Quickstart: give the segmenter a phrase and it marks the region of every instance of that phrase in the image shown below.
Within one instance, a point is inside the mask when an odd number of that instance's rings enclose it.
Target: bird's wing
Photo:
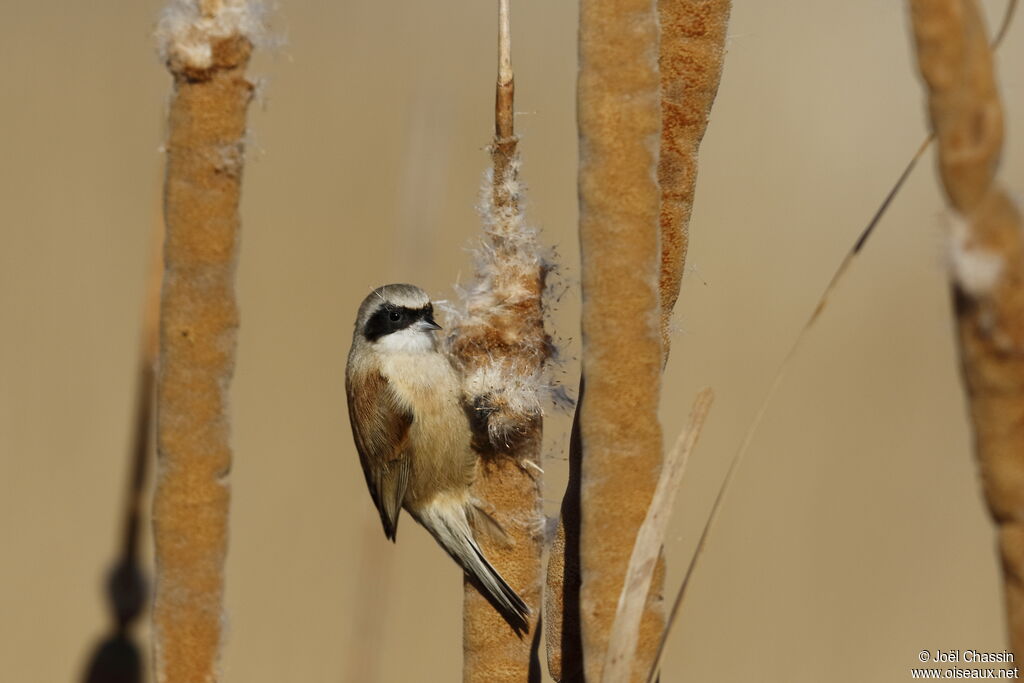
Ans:
[[[410,427],[413,421],[412,413],[402,408],[386,377],[376,370],[353,376],[347,384],[347,392],[350,420],[356,445],[369,490],[380,515],[387,538],[394,540],[402,503],[409,480],[411,465],[407,449]]]

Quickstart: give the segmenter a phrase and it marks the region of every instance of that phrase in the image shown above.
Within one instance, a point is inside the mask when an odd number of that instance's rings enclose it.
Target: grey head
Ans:
[[[428,340],[433,343],[432,331],[442,329],[433,319],[433,307],[427,294],[421,288],[408,284],[389,284],[373,290],[362,302],[357,317],[355,334],[371,344],[382,342],[389,343],[398,347],[421,346],[414,341],[421,339]]]

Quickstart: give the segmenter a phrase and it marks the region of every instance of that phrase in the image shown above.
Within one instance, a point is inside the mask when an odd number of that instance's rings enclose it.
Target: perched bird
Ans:
[[[351,426],[369,491],[379,512],[386,536],[394,542],[401,508],[407,511],[477,583],[516,628],[525,629],[530,609],[487,560],[474,537],[474,531],[491,530],[502,534],[499,527],[469,492],[475,477],[477,456],[471,447],[472,436],[469,420],[463,404],[459,375],[437,343],[434,332],[442,328],[433,320],[433,306],[424,290],[409,284],[390,284],[374,290],[359,306],[346,372],[346,387]]]

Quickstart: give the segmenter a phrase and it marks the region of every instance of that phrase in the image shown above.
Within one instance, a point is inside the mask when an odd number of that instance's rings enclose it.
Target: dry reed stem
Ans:
[[[951,277],[954,288],[962,366],[983,487],[990,512],[997,526],[1011,645],[1016,653],[1024,652],[1024,245],[1021,216],[1015,204],[994,181],[1002,145],[1004,117],[998,95],[992,57],[980,11],[974,0],[909,0],[919,66],[927,88],[931,124],[938,141],[939,173],[953,214],[950,244]]]
[[[693,205],[698,166],[698,151],[707,127],[710,111],[719,87],[724,58],[724,45],[732,0],[658,0],[658,12],[661,29],[659,67],[661,83],[662,126],[658,176],[661,192],[661,271],[660,275],[662,343],[666,360],[670,346],[672,313],[680,291],[688,245],[688,227]]]
[[[225,23],[198,17],[197,7],[178,3],[169,9],[158,31],[166,41],[164,50],[175,84],[170,106],[164,203],[166,228],[165,267],[161,304],[160,363],[157,387],[158,465],[153,513],[157,582],[153,617],[155,668],[157,683],[219,680],[218,661],[223,638],[223,597],[229,497],[227,478],[231,462],[227,405],[229,384],[233,369],[238,318],[234,282],[240,221],[239,205],[247,108],[253,88],[243,75],[252,49],[249,37],[240,32],[220,35]],[[181,11],[197,20],[190,31],[182,18]],[[203,11],[225,7],[202,4]],[[232,11],[245,10],[236,3]]]
[[[465,294],[464,309],[455,315],[457,326],[449,342],[449,351],[464,374],[466,397],[474,415],[475,446],[482,455],[472,495],[484,502],[508,538],[478,533],[477,538],[491,564],[534,611],[526,625],[509,623],[467,579],[464,592],[464,682],[507,683],[540,680],[537,646],[541,577],[543,515],[539,464],[542,445],[542,418],[540,402],[550,343],[543,326],[544,267],[534,229],[527,227],[520,204],[518,141],[513,128],[514,81],[511,68],[508,0],[499,0],[499,63],[495,104],[495,136],[490,148],[492,164],[481,205],[485,234],[477,254],[476,281]]]
[[[580,554],[580,616],[586,680],[600,681],[612,625],[635,539],[653,495],[661,463],[661,432],[657,417],[662,361],[659,290],[659,223],[660,191],[656,181],[660,127],[657,14],[653,0],[582,0],[580,12],[579,47],[580,68],[577,95],[580,159],[579,179],[582,286],[583,375],[587,393],[580,407],[579,426],[582,451]],[[638,647],[636,679],[646,674],[664,615],[657,606],[647,610]]]
[[[606,657],[603,681],[607,683],[628,681],[633,668],[640,624],[648,594],[656,571],[672,511],[689,457],[694,448],[710,409],[714,393],[707,387],[696,398],[687,424],[666,456],[659,481],[645,519],[637,535],[625,583],[617,607],[616,617]]]

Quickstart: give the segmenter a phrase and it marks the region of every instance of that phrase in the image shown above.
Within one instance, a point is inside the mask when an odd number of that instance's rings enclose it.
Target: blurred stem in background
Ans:
[[[160,362],[157,383],[157,469],[153,511],[156,575],[153,629],[156,682],[165,683],[220,680],[219,660],[223,637],[223,594],[228,522],[230,454],[229,440],[228,391],[233,370],[238,320],[234,283],[240,222],[239,210],[247,110],[254,88],[244,75],[260,20],[255,9],[245,0],[205,0],[195,3],[172,2],[165,10],[157,31],[174,84],[169,113],[164,208],[166,230],[164,278],[160,314]]]
[[[962,368],[983,487],[990,512],[996,525],[1003,570],[1005,598],[1011,646],[1019,657],[1024,651],[1024,518],[1019,511],[1024,510],[1024,244],[1020,211],[995,180],[1003,144],[1003,112],[997,89],[993,59],[980,10],[975,0],[908,0],[919,68],[927,91],[930,123],[938,142],[938,170],[950,209],[949,255]]]
[[[661,465],[660,436],[656,415],[659,374],[651,374],[650,361],[657,358],[659,370],[667,362],[673,310],[683,276],[697,171],[697,156],[721,77],[725,38],[731,4],[726,0],[661,0],[655,9],[651,2],[603,2],[592,0],[581,5],[579,94],[581,230],[584,290],[584,368],[570,448],[570,475],[548,568],[545,611],[549,668],[557,681],[581,681],[586,663],[587,680],[600,680],[608,640],[637,530],[644,519]],[[653,664],[664,623],[662,602],[663,561],[657,561],[633,661],[633,679],[642,681]],[[597,408],[590,408],[591,374],[604,377]],[[624,16],[640,17],[646,28],[630,36]],[[648,56],[661,24],[657,71]],[[652,314],[658,321],[658,340],[650,340],[646,325]],[[654,154],[646,141],[660,132],[660,154]],[[633,438],[633,425],[648,439]],[[587,443],[603,454],[591,457]]]
[[[113,619],[111,632],[97,647],[91,657],[83,678],[84,683],[140,683],[144,680],[141,650],[131,632],[145,608],[147,600],[147,582],[140,563],[140,542],[146,481],[152,450],[152,425],[155,370],[158,346],[158,330],[163,231],[162,226],[154,232],[150,266],[144,301],[131,441],[132,446],[119,552],[106,580],[106,593]]]

